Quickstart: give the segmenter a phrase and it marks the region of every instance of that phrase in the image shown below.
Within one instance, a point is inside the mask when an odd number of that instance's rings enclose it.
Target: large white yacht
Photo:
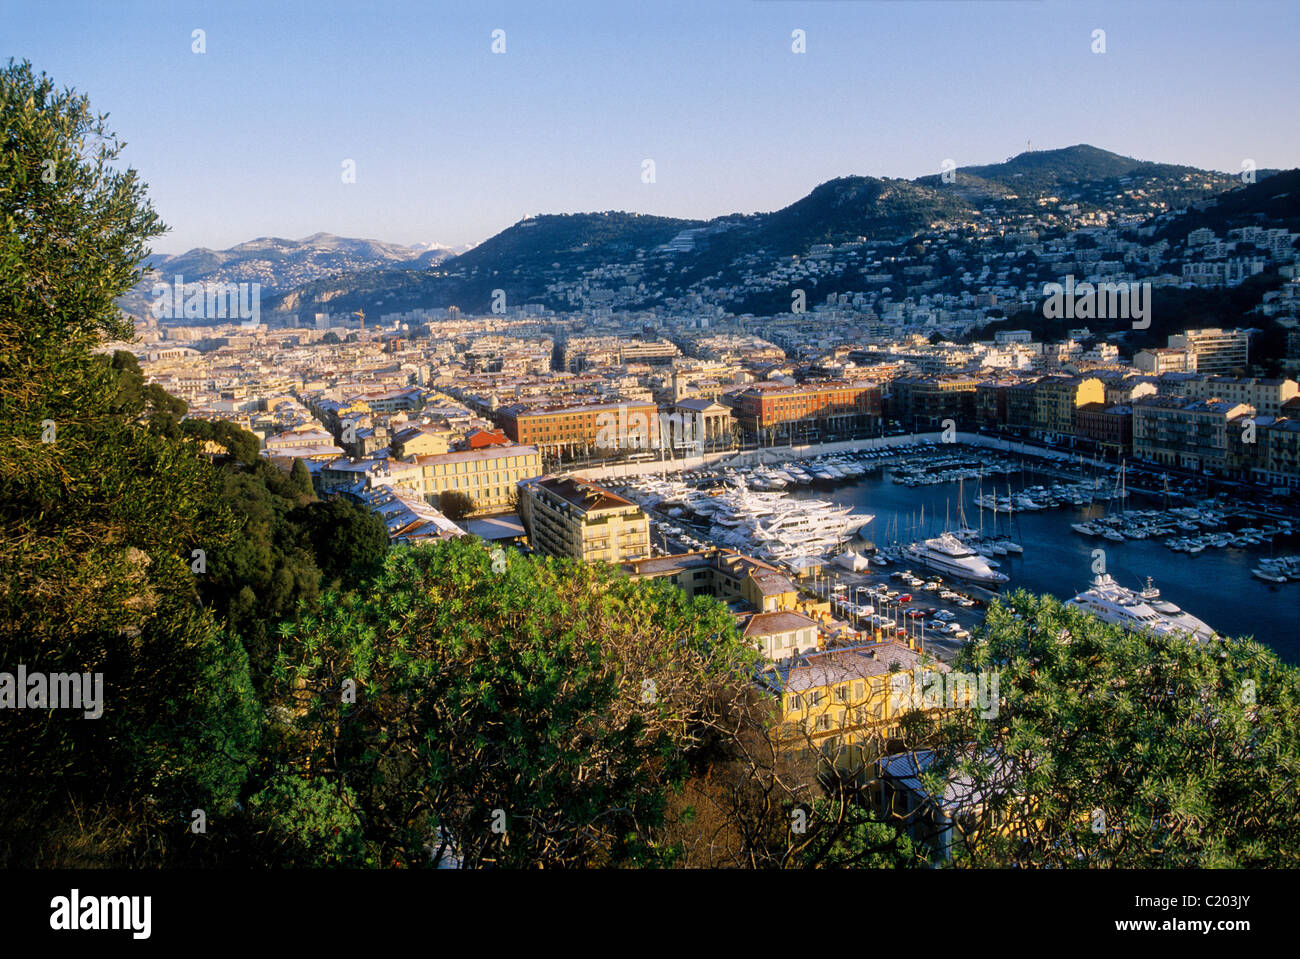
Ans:
[[[788,500],[781,504],[782,508],[768,515],[756,516],[751,526],[752,539],[756,545],[776,548],[787,547],[796,552],[823,552],[874,520],[873,514],[854,514],[851,507],[815,500]]]
[[[906,558],[930,569],[980,585],[993,586],[1010,581],[1008,576],[993,569],[991,563],[950,533],[944,533],[938,537],[911,544],[904,552]]]
[[[1093,578],[1089,589],[1066,602],[1101,619],[1139,631],[1148,631],[1162,635],[1189,635],[1199,641],[1208,641],[1217,635],[1214,630],[1201,620],[1168,601],[1160,598],[1159,590],[1153,587],[1149,578],[1145,589],[1134,591],[1121,586],[1108,574],[1099,574]]]

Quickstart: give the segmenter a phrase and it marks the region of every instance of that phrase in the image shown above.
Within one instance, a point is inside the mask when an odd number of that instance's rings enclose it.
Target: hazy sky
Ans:
[[[1048,149],[1084,142],[1132,156],[1236,172],[1247,157],[1261,167],[1300,166],[1295,100],[1300,84],[1296,6],[1287,0],[1067,2],[1024,0],[692,0],[685,2],[466,2],[140,2],[0,0],[0,58],[27,58],[59,82],[87,93],[129,145],[125,157],[147,180],[156,208],[172,230],[154,245],[161,252],[229,245],[261,235],[298,238],[320,231],[400,242],[475,243],[533,213],[619,209],[696,218],[783,207],[827,179],[848,174],[913,177],[937,172],[945,157],[963,165],[1001,161],[1025,148]],[[807,53],[792,53],[794,29],[805,30]],[[194,29],[206,32],[206,54],[192,52]],[[495,29],[505,29],[506,53],[491,52]],[[1095,29],[1105,29],[1106,53],[1092,53]],[[356,183],[341,182],[346,159],[356,161]],[[655,162],[655,183],[641,182],[646,158]]]

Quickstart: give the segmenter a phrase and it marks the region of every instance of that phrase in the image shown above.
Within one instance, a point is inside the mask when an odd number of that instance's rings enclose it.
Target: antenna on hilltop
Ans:
[[[1027,140],[1027,152],[1032,153],[1033,151],[1032,142],[1031,138]]]

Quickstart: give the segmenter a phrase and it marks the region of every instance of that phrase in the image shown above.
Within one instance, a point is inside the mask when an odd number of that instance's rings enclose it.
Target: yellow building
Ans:
[[[714,548],[693,552],[637,560],[623,564],[630,577],[641,579],[666,579],[686,592],[688,596],[709,595],[726,602],[744,600],[752,609],[763,612],[796,610],[798,601],[798,591],[784,573],[769,564],[726,548]]]
[[[793,751],[814,748],[825,754],[838,755],[846,747],[894,739],[902,732],[898,721],[911,709],[967,707],[976,695],[968,684],[951,697],[947,695],[953,684],[946,682],[950,667],[894,640],[800,656],[767,670],[766,684],[780,699],[781,739]]]
[[[536,477],[541,473],[540,453],[535,446],[495,446],[481,449],[416,456],[410,461],[421,469],[422,479],[421,492],[430,503],[444,492],[453,491],[468,496],[477,510],[509,507],[515,500],[519,482]]]
[[[450,444],[455,434],[451,429],[438,430],[426,427],[409,427],[393,434],[389,443],[393,447],[401,446],[402,458],[444,454],[450,451]]]
[[[1078,409],[1086,404],[1103,402],[1105,397],[1105,384],[1099,378],[1059,377],[1044,377],[1034,385],[1035,427],[1039,432],[1060,438],[1075,435],[1078,425]]]
[[[532,547],[541,553],[591,562],[621,563],[649,555],[649,519],[638,505],[594,484],[571,478],[540,477],[519,483],[519,501],[520,513]]]

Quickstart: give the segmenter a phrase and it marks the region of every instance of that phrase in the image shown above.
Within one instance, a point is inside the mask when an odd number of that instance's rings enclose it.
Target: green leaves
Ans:
[[[508,576],[491,573],[488,550],[472,540],[394,550],[365,594],[325,594],[320,621],[305,620],[285,637],[322,651],[308,669],[294,668],[302,653],[282,655],[281,688],[287,695],[303,675],[305,711],[293,725],[305,752],[297,762],[305,769],[328,761],[346,786],[353,783],[367,813],[367,840],[380,860],[420,861],[410,833],[379,826],[381,807],[388,821],[414,828],[401,810],[432,810],[466,865],[591,865],[644,856],[651,831],[662,818],[664,791],[685,774],[679,756],[691,748],[693,724],[706,721],[711,692],[748,678],[753,656],[736,636],[724,608],[691,605],[677,589],[631,582],[611,569],[564,562],[514,559]],[[370,681],[355,710],[343,714],[331,693],[343,677],[365,670]],[[506,810],[511,826],[503,835],[482,826],[490,809]],[[655,702],[642,702],[643,681],[652,677],[659,692]]]
[[[217,501],[218,481],[192,445],[136,423],[147,410],[173,421],[185,404],[141,383],[134,358],[92,356],[101,338],[132,335],[113,302],[135,282],[146,242],[162,230],[133,172],[115,169],[119,146],[82,96],[56,91],[51,80],[13,62],[0,71],[0,220],[0,443],[0,653],[4,667],[103,673],[103,716],[93,721],[58,713],[23,714],[0,723],[0,764],[22,772],[0,794],[0,863],[116,864],[161,861],[175,849],[176,823],[197,806],[218,814],[233,806],[253,758],[261,723],[241,645],[197,605],[191,549],[215,550],[231,532],[230,518]],[[57,440],[43,444],[41,422],[57,424]],[[46,159],[53,159],[54,178],[42,178]]]
[[[1104,623],[1046,597],[1034,598],[1020,591],[993,606],[980,639],[962,658],[970,667],[1001,667],[1002,710],[996,718],[947,724],[940,733],[950,770],[962,763],[975,770],[975,783],[1006,807],[1007,826],[990,828],[987,810],[976,810],[978,825],[958,854],[973,865],[1111,865],[1131,867],[1275,866],[1300,861],[1300,804],[1292,784],[1300,753],[1300,678],[1268,649],[1250,641],[1204,644],[1132,633]],[[1108,827],[1099,833],[1091,824],[1093,810],[1102,810]],[[1015,776],[1006,776],[1006,760],[1017,758]],[[1255,701],[1241,692],[1248,682]]]

